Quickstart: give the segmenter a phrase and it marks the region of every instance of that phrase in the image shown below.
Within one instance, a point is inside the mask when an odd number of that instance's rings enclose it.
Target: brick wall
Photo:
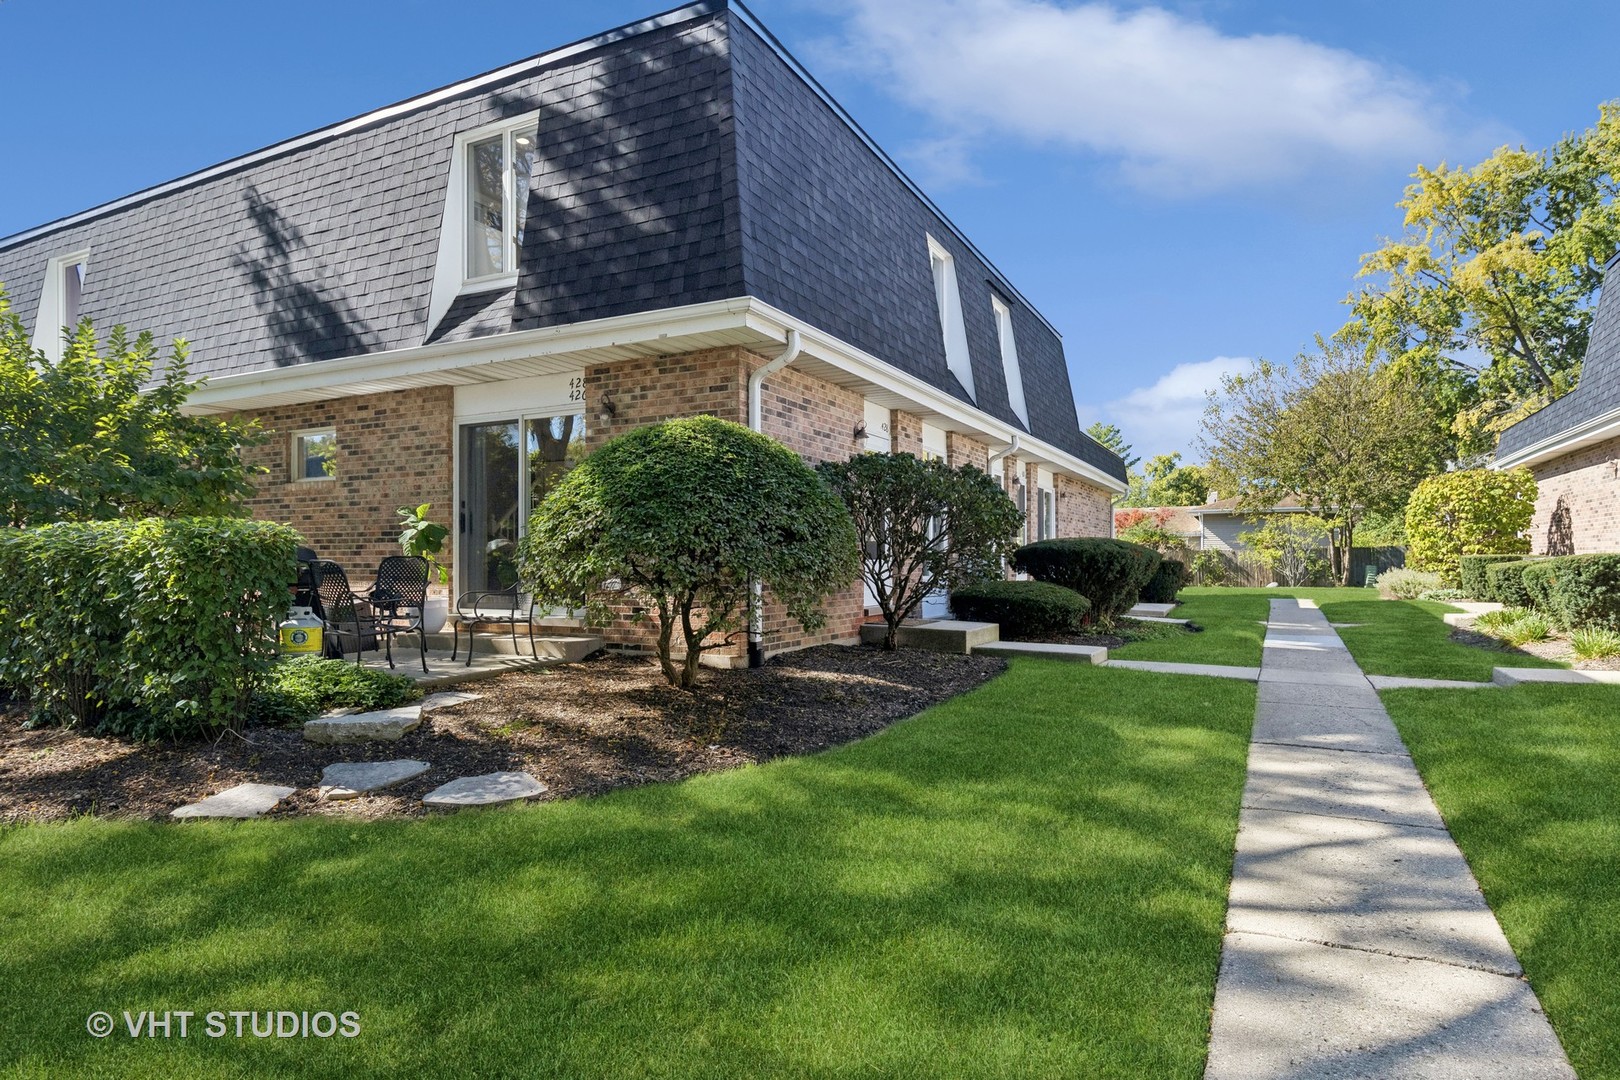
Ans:
[[[987,445],[958,432],[946,432],[947,462],[954,467],[970,464],[985,472],[989,471],[989,449]]]
[[[253,517],[291,524],[321,556],[344,565],[353,583],[367,578],[383,556],[400,554],[398,508],[431,502],[435,519],[448,524],[452,521],[452,453],[453,399],[451,387],[434,387],[355,397],[244,412],[241,417],[258,421],[271,437],[264,445],[245,449],[244,460],[268,468],[247,505]],[[315,428],[335,429],[337,448],[335,479],[300,481],[291,480],[292,432]],[[448,540],[440,561],[449,566],[452,553]]]
[[[1536,508],[1530,529],[1532,551],[1540,555],[1548,552],[1554,517],[1562,498],[1575,553],[1620,552],[1620,437],[1582,449],[1549,462],[1531,468],[1539,485]]]
[[[1055,517],[1058,537],[1107,537],[1111,535],[1113,512],[1111,494],[1105,490],[1069,476],[1059,475],[1054,478],[1057,500]]]
[[[915,415],[898,410],[892,410],[890,423],[891,453],[910,453],[919,457],[923,454],[922,433],[922,420]]]

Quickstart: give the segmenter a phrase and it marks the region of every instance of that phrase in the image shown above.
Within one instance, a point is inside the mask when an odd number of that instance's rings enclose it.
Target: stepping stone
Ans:
[[[420,775],[431,767],[428,762],[409,759],[379,762],[348,762],[329,765],[323,770],[319,798],[324,801],[352,800],[363,793],[389,787]]]
[[[271,810],[284,798],[294,793],[296,788],[253,783],[246,783],[232,787],[194,803],[171,810],[171,816],[178,819],[199,818],[253,818]]]
[[[439,708],[453,706],[480,699],[483,695],[476,693],[457,691],[444,691],[427,696],[420,701],[418,707],[424,712]]]
[[[339,744],[375,741],[395,741],[421,723],[422,707],[413,705],[399,708],[354,714],[340,717],[323,717],[306,722],[302,731],[307,741],[325,744]]]
[[[461,778],[449,782],[428,793],[422,800],[424,805],[431,807],[454,808],[488,805],[531,798],[547,791],[546,785],[525,772],[508,771]]]

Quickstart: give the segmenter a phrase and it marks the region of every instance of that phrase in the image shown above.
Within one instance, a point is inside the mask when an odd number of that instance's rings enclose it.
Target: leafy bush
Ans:
[[[861,577],[883,615],[888,628],[884,645],[894,649],[898,627],[928,596],[943,590],[952,592],[969,583],[999,579],[1024,516],[991,476],[971,465],[954,467],[939,459],[923,460],[909,454],[862,453],[844,461],[823,462],[816,469],[847,506],[861,543]]]
[[[1584,627],[1572,631],[1571,638],[1574,655],[1580,660],[1603,659],[1620,656],[1620,632],[1600,627]]]
[[[859,551],[851,517],[832,489],[791,449],[750,429],[708,415],[636,428],[605,443],[574,467],[534,511],[518,556],[519,571],[541,601],[586,606],[593,619],[607,619],[614,603],[650,609],[658,619],[657,652],[668,682],[689,688],[696,679],[702,653],[730,641],[744,626],[752,605],[751,582],[759,580],[807,631],[825,625],[821,604],[828,593],[851,585],[859,569]],[[677,666],[672,650],[677,630],[685,642],[685,661]]]
[[[1212,550],[1199,551],[1194,557],[1190,569],[1192,576],[1200,585],[1213,586],[1223,585],[1229,578],[1229,569],[1227,563],[1220,553]]]
[[[1472,599],[1467,593],[1459,589],[1436,588],[1424,591],[1416,598],[1423,601],[1444,602],[1462,601]]]
[[[1488,598],[1512,607],[1533,608],[1533,601],[1523,579],[1524,571],[1533,564],[1527,560],[1517,560],[1511,562],[1495,563],[1486,568]]]
[[[1524,536],[1534,512],[1537,484],[1530,472],[1524,468],[1505,471],[1478,469],[1440,473],[1420,482],[1408,502],[1405,521],[1408,538],[1407,564],[1413,568],[1440,573],[1447,586],[1459,586],[1459,557],[1476,554],[1524,554],[1530,552],[1529,540]]]
[[[1087,619],[1108,625],[1131,608],[1158,568],[1161,558],[1157,552],[1125,541],[1101,538],[1047,539],[1019,548],[1013,558],[1014,568],[1037,579],[1072,589],[1088,600],[1092,607]]]
[[[0,427],[6,452],[0,455],[0,523],[16,526],[151,516],[170,518],[236,514],[257,470],[243,463],[238,447],[263,442],[263,435],[250,423],[187,414],[183,409],[195,387],[188,375],[186,345],[178,340],[154,375],[157,356],[152,335],[144,332],[131,342],[123,327],[115,327],[102,345],[88,320],[80,322],[55,362],[33,348],[31,339],[0,288]]]
[[[255,697],[254,712],[261,722],[281,724],[300,723],[333,708],[354,708],[364,712],[403,706],[421,697],[422,690],[409,678],[366,668],[351,662],[308,656],[283,658],[272,666],[266,684]]]
[[[1528,643],[1544,640],[1550,635],[1551,625],[1548,619],[1539,613],[1532,612],[1515,620],[1500,628],[1495,635],[1510,645],[1518,647]]]
[[[1378,575],[1376,585],[1380,596],[1389,599],[1418,599],[1423,593],[1441,588],[1440,574],[1403,568],[1392,568]]]
[[[1189,576],[1186,565],[1177,559],[1163,558],[1154,574],[1140,592],[1139,600],[1151,603],[1174,603],[1180,590],[1188,584]]]
[[[1460,587],[1470,599],[1486,601],[1491,599],[1487,574],[1488,568],[1492,565],[1504,562],[1523,561],[1523,554],[1493,554],[1489,555],[1464,555],[1458,559]]]
[[[238,519],[192,518],[54,524],[19,530],[0,530],[0,681],[30,688],[35,718],[145,739],[184,737],[238,725],[270,666],[278,623],[285,617],[299,536],[290,527]]]
[[[1321,577],[1329,568],[1322,554],[1330,535],[1330,524],[1318,516],[1307,514],[1273,514],[1265,517],[1259,528],[1242,532],[1238,537],[1253,560],[1270,571],[1280,585],[1291,587],[1305,585]]]
[[[1592,554],[1559,557],[1524,564],[1522,586],[1531,599],[1559,626],[1567,629],[1598,628],[1620,631],[1620,554]]]
[[[961,587],[951,595],[951,609],[958,619],[999,623],[1003,638],[1014,640],[1077,632],[1090,606],[1086,599],[1071,589],[1041,581],[988,581]]]

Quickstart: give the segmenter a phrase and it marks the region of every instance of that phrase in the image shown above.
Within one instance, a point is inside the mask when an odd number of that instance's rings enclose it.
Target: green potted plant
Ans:
[[[397,510],[403,524],[398,543],[405,555],[424,557],[438,577],[439,589],[430,591],[423,614],[424,629],[429,633],[438,633],[448,620],[449,608],[448,588],[450,581],[450,569],[437,559],[449,534],[449,527],[431,520],[428,515],[432,505],[425,503],[413,508],[408,507]]]

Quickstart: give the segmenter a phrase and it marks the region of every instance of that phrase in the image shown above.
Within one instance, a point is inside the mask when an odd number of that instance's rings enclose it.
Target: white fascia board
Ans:
[[[1553,436],[1507,455],[1497,457],[1490,464],[1490,469],[1499,470],[1535,465],[1596,443],[1620,436],[1620,408],[1602,414]]]
[[[741,298],[503,334],[462,341],[433,344],[298,365],[207,378],[189,399],[188,406],[197,411],[225,411],[240,402],[267,395],[340,389],[351,384],[434,373],[508,361],[647,342],[678,335],[711,333],[744,326],[750,300]]]

